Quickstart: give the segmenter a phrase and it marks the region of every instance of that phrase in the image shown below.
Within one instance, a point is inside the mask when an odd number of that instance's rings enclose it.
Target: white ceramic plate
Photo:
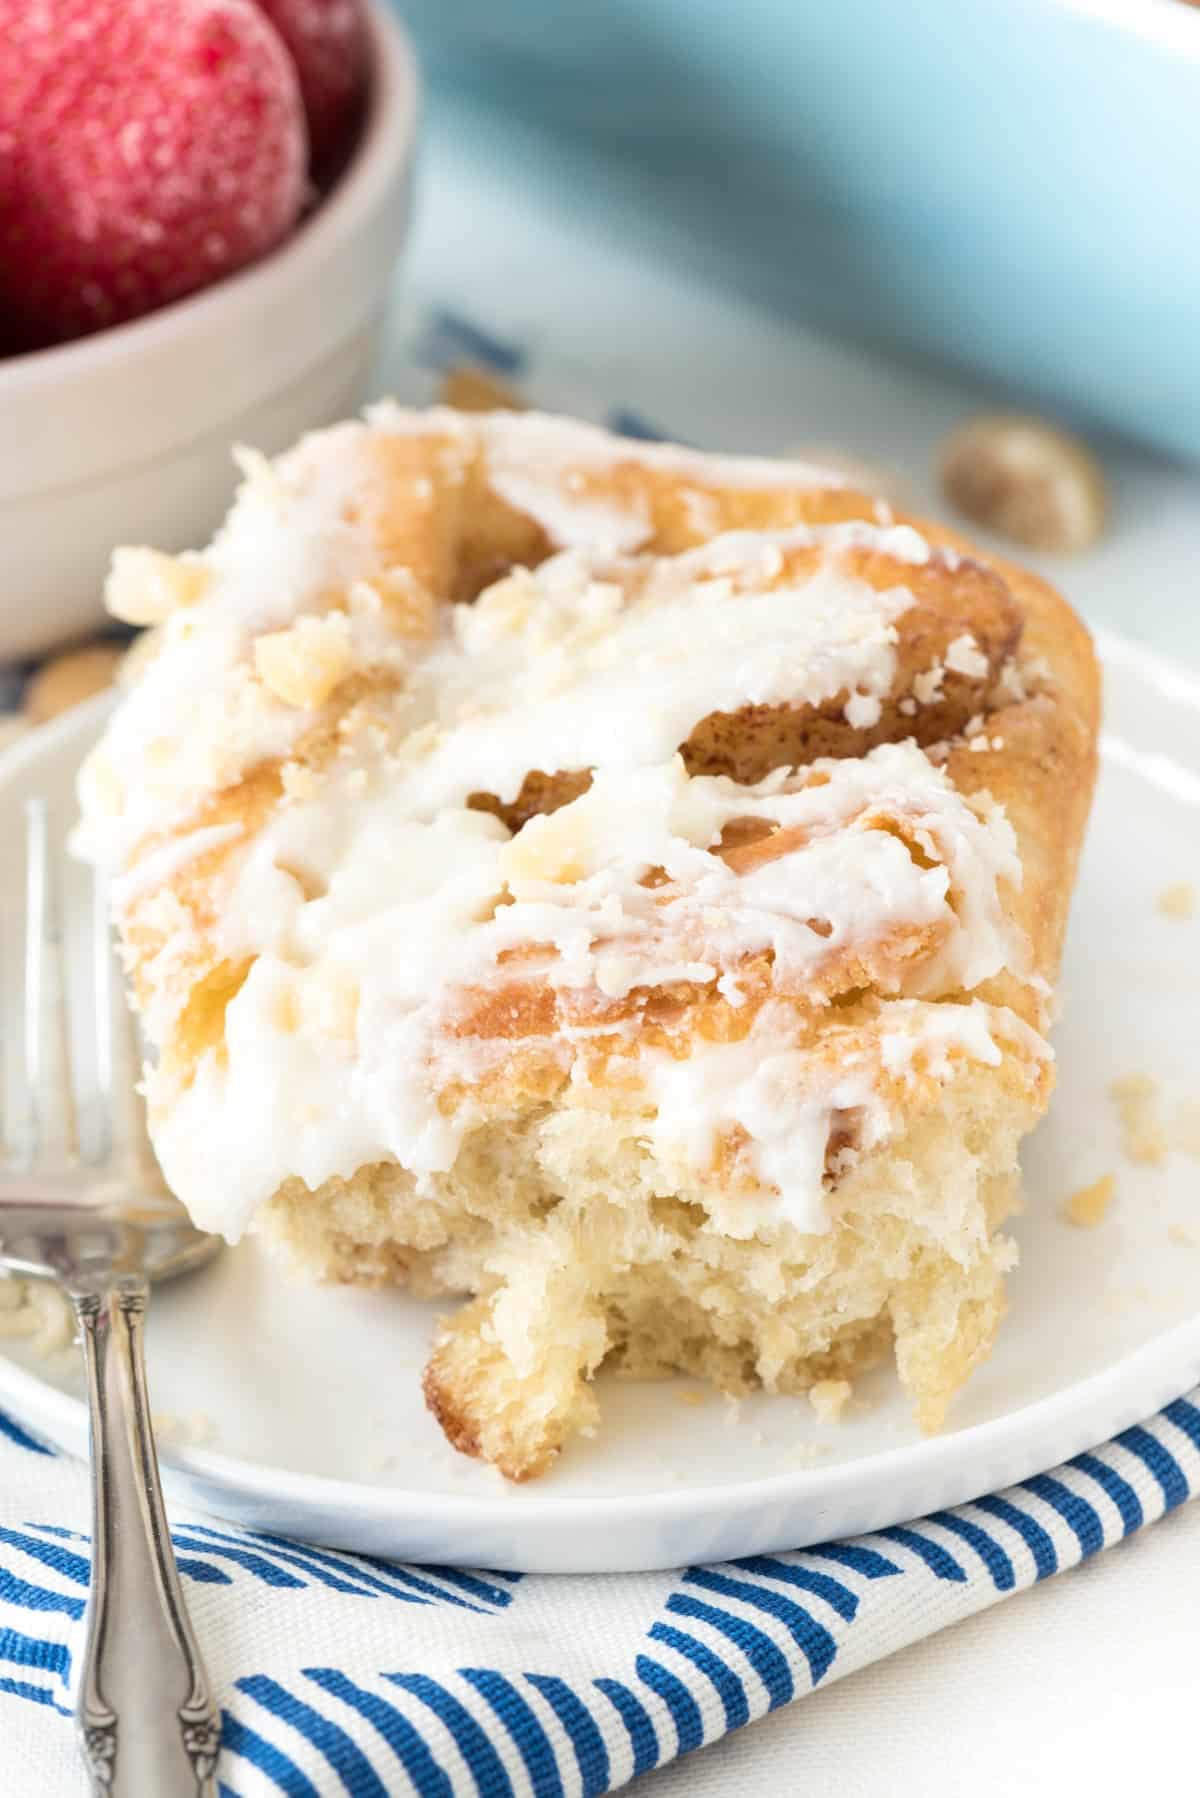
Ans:
[[[1126,1073],[1151,1073],[1161,1080],[1165,1113],[1200,1094],[1200,919],[1170,919],[1156,908],[1160,890],[1200,874],[1200,683],[1117,641],[1103,644],[1108,680],[1104,770],[1075,906],[1063,981],[1065,1012],[1057,1037],[1061,1080],[1050,1116],[1026,1149],[1027,1210],[1016,1226],[1022,1261],[1011,1283],[1011,1312],[994,1355],[958,1403],[949,1432],[922,1440],[891,1373],[876,1373],[840,1425],[821,1423],[805,1400],[761,1397],[736,1407],[686,1381],[636,1385],[601,1379],[602,1427],[594,1440],[572,1443],[559,1468],[532,1487],[516,1488],[450,1450],[422,1404],[419,1386],[433,1310],[402,1295],[313,1287],[295,1281],[250,1241],[189,1281],[156,1294],[148,1335],[155,1410],[216,1424],[212,1447],[185,1446],[168,1432],[161,1447],[171,1489],[181,1499],[224,1517],[342,1547],[406,1558],[540,1571],[624,1571],[775,1550],[886,1525],[1023,1479],[1135,1422],[1200,1379],[1200,1164],[1176,1153],[1160,1166],[1136,1167],[1122,1157],[1108,1083]],[[19,800],[41,790],[69,815],[73,772],[102,715],[93,704],[18,745],[0,762],[0,824],[13,842]],[[68,1450],[82,1450],[86,1426],[72,1361],[40,1362],[15,1344],[0,1361],[0,1404]],[[1106,1222],[1089,1232],[1067,1226],[1059,1209],[1072,1189],[1115,1171],[1118,1196]],[[0,875],[6,912],[16,898],[13,869]]]

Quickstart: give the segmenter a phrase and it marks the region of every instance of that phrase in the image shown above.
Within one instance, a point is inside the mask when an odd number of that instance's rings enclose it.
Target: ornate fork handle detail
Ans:
[[[220,1737],[219,1715],[189,1620],[169,1536],[150,1421],[143,1356],[143,1327],[148,1288],[141,1274],[112,1274],[94,1282],[74,1281],[70,1293],[80,1327],[87,1372],[92,1447],[93,1559],[86,1642],[76,1704],[77,1726],[96,1798],[215,1798],[215,1769]]]

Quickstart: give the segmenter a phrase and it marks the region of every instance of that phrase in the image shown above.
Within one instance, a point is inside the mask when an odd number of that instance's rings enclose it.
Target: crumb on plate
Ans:
[[[171,1440],[181,1446],[208,1446],[213,1444],[217,1437],[217,1424],[209,1413],[201,1412],[179,1415],[169,1412],[155,1412],[152,1417],[152,1424],[157,1437]]]
[[[1124,1153],[1132,1161],[1150,1164],[1159,1163],[1166,1159],[1169,1143],[1158,1105],[1158,1083],[1148,1075],[1132,1074],[1113,1081],[1109,1092],[1116,1107],[1121,1129],[1121,1145]]]
[[[1070,1196],[1064,1207],[1064,1215],[1071,1224],[1084,1228],[1094,1228],[1103,1221],[1111,1205],[1115,1192],[1115,1178],[1109,1173],[1089,1185],[1079,1189]]]
[[[1164,915],[1173,919],[1188,919],[1195,915],[1196,905],[1196,893],[1193,884],[1187,881],[1180,881],[1165,888],[1159,893],[1157,901],[1158,910]]]
[[[0,1275],[0,1339],[26,1339],[35,1354],[45,1359],[72,1343],[75,1333],[74,1317],[67,1297],[58,1287],[45,1280],[24,1280],[10,1275]]]
[[[817,1414],[823,1421],[834,1422],[839,1420],[852,1395],[853,1388],[849,1381],[841,1379],[827,1379],[815,1383],[809,1390],[809,1400]]]

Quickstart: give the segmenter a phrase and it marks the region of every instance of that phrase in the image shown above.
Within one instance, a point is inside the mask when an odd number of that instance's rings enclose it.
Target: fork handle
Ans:
[[[143,1326],[149,1286],[140,1274],[120,1274],[74,1285],[71,1292],[86,1364],[90,1425],[93,1511],[93,1555],[84,1653],[74,1715],[95,1798],[216,1798],[215,1769],[220,1739],[219,1715],[187,1613],[167,1524],[150,1417],[143,1354]]]

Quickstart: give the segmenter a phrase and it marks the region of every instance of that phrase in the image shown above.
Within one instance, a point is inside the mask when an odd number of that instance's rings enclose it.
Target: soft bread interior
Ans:
[[[546,1109],[475,1132],[430,1195],[415,1197],[411,1177],[393,1165],[376,1165],[312,1193],[296,1182],[282,1188],[263,1215],[263,1229],[299,1263],[324,1279],[407,1284],[420,1295],[473,1292],[479,1297],[443,1321],[424,1380],[428,1401],[452,1442],[520,1481],[544,1472],[567,1438],[597,1420],[590,1378],[604,1362],[628,1377],[654,1377],[681,1370],[709,1380],[726,1392],[802,1392],[820,1379],[853,1377],[893,1350],[923,1427],[940,1428],[949,1399],[989,1351],[1004,1311],[1003,1279],[1015,1252],[998,1228],[1017,1205],[1016,1150],[1042,1095],[989,1073],[955,1081],[944,1107],[919,1118],[894,1146],[850,1172],[830,1195],[831,1229],[818,1235],[775,1226],[735,1235],[715,1222],[711,1187],[683,1186],[648,1146],[643,1121],[593,1108]]]

